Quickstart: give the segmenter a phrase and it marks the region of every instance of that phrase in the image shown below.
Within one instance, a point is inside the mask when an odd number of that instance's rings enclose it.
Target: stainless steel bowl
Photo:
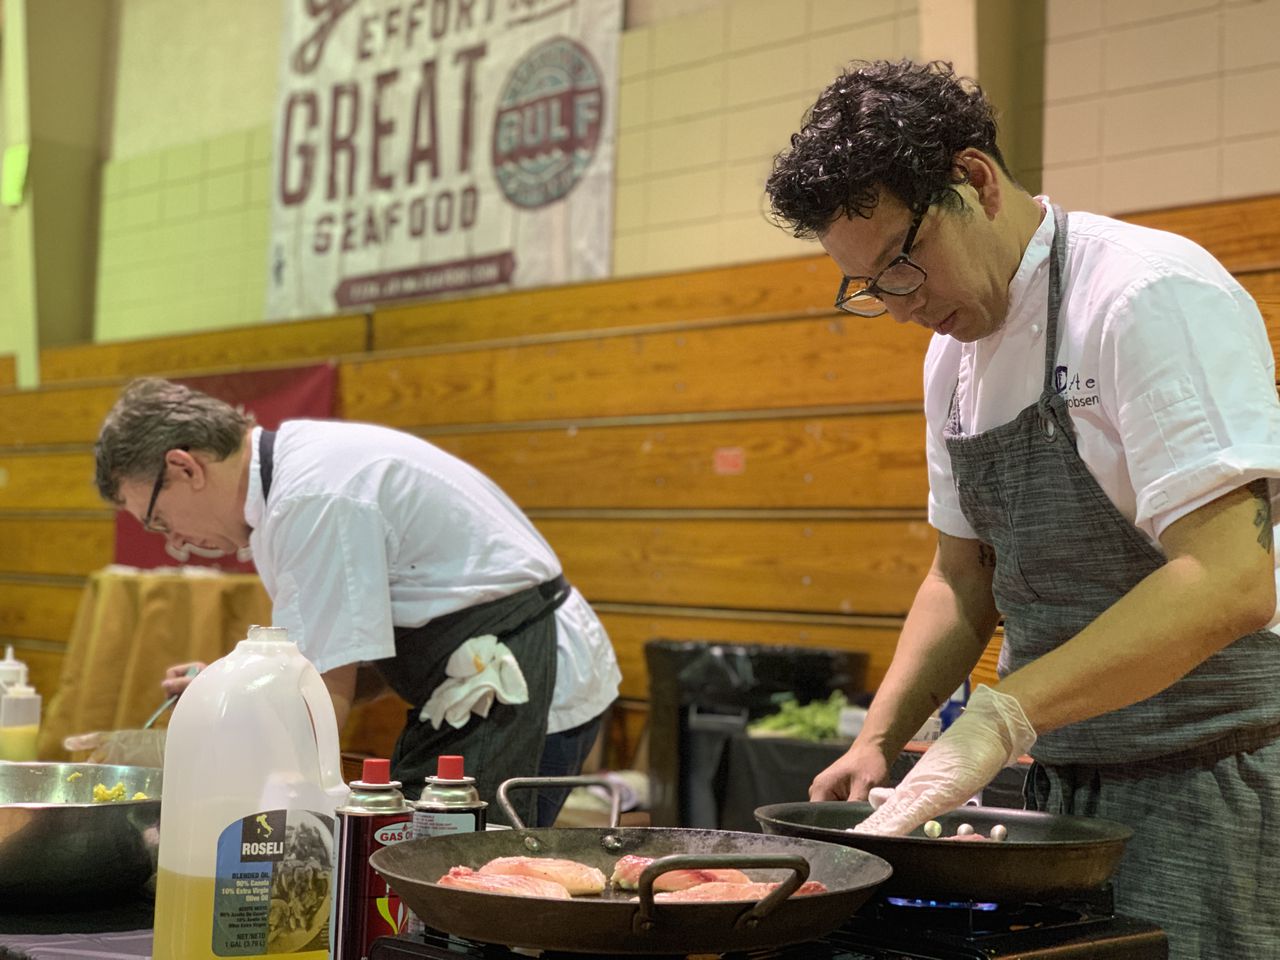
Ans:
[[[154,883],[159,841],[162,770],[132,766],[61,763],[0,763],[0,909],[11,900],[54,897],[61,904],[76,899],[131,896]],[[118,782],[124,785],[126,798],[144,792],[149,799],[93,802],[95,784],[111,790]]]

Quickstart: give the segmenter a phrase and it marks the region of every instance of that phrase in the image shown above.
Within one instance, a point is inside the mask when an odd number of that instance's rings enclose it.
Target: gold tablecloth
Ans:
[[[165,698],[159,684],[168,666],[191,660],[210,662],[229,652],[247,633],[249,625],[271,623],[271,603],[259,579],[253,575],[109,567],[90,575],[79,605],[57,689],[46,698],[39,743],[41,759],[66,758],[63,741],[69,735],[140,727]]]

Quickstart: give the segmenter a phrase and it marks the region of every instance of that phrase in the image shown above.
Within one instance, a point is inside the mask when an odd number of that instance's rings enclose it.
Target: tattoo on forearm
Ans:
[[[995,568],[996,564],[996,554],[993,547],[983,542],[979,542],[979,562],[980,566],[990,568]]]
[[[1257,540],[1261,547],[1268,553],[1273,552],[1273,529],[1268,480],[1261,479],[1253,482],[1249,485],[1249,489],[1255,500],[1256,511],[1254,521],[1258,531]]]

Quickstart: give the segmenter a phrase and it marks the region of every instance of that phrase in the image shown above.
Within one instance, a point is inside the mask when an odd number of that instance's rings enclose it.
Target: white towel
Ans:
[[[468,639],[453,652],[446,664],[447,679],[434,690],[420,712],[420,721],[430,721],[437,730],[445,720],[454,728],[462,728],[473,713],[486,718],[495,700],[505,704],[520,704],[528,702],[528,690],[526,681],[516,659],[508,647],[491,634]]]

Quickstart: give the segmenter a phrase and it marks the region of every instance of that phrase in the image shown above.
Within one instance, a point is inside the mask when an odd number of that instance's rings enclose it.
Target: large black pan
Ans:
[[[668,828],[521,828],[421,838],[377,850],[369,862],[426,925],[471,940],[508,946],[587,953],[714,953],[781,946],[821,937],[845,921],[892,872],[883,860],[861,850],[819,841],[721,831]],[[602,896],[562,900],[512,897],[443,887],[434,882],[456,865],[477,868],[496,857],[541,856],[571,859],[600,869],[609,877],[618,858],[626,854],[670,859],[652,864],[641,877],[639,895],[615,890]],[[654,903],[652,881],[669,869],[737,866],[755,879],[782,882],[782,886],[760,902]],[[798,897],[787,896],[805,878],[823,882],[828,893]],[[557,785],[599,782],[589,778],[557,779]]]
[[[968,823],[985,836],[997,823],[1007,827],[1007,839],[1001,842],[930,839],[920,829],[900,838],[848,832],[871,813],[869,804],[856,802],[776,803],[758,808],[754,814],[767,834],[844,843],[877,855],[892,864],[893,874],[879,892],[898,897],[979,901],[1040,902],[1094,890],[1105,884],[1115,869],[1133,830],[1120,823],[1100,818],[1058,815],[1003,808],[964,807],[938,817],[943,837],[954,836],[960,823]]]

